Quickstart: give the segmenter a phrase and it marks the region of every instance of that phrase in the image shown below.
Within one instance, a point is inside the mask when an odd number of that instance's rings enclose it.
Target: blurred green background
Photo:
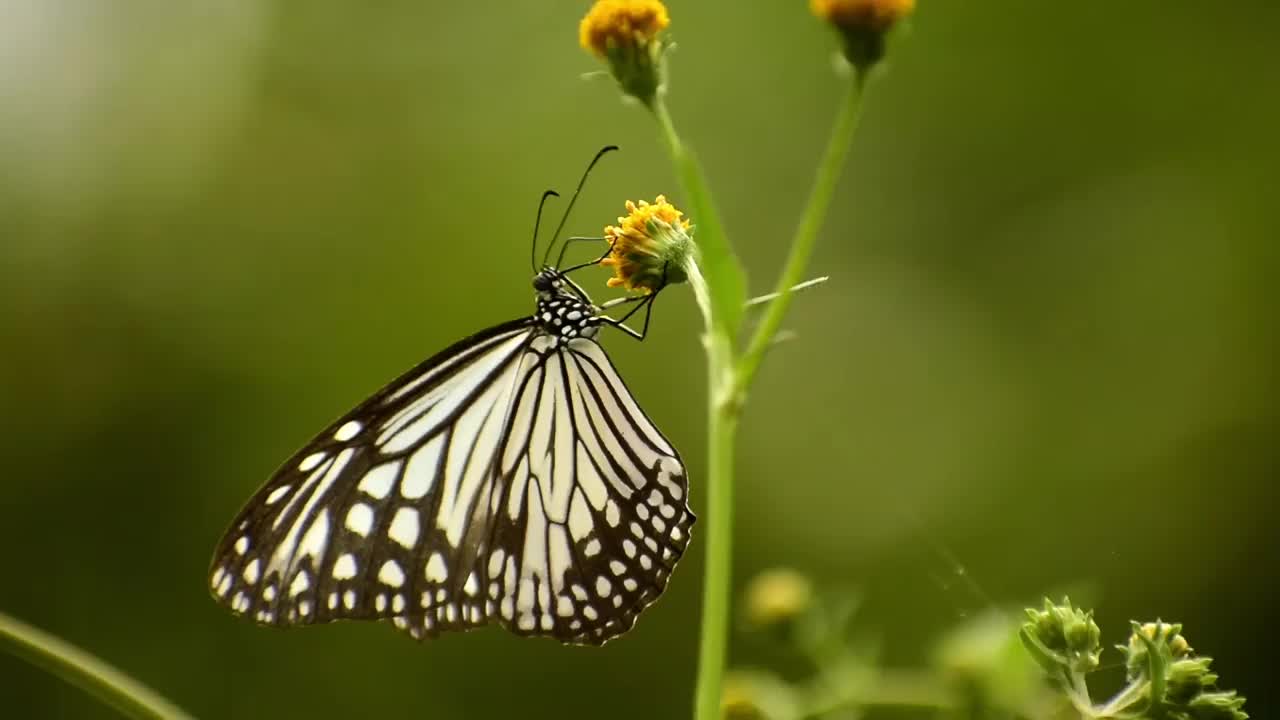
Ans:
[[[595,173],[568,230],[595,234],[630,198],[681,197],[648,116],[624,103],[575,40],[584,4],[151,2],[0,2],[0,391],[4,484],[0,509],[0,608],[103,655],[201,717],[686,717],[693,683],[703,546],[698,535],[665,596],[628,636],[602,649],[567,648],[489,630],[416,645],[388,627],[348,624],[278,633],[232,618],[207,596],[206,563],[225,524],[279,462],[326,422],[402,369],[474,330],[530,311],[528,237],[539,192],[570,187],[600,145],[622,145]],[[1122,642],[1129,618],[1177,620],[1259,719],[1280,712],[1273,672],[1280,465],[1280,295],[1276,291],[1280,151],[1276,3],[1139,0],[1124,3],[926,0],[876,87],[812,270],[833,280],[797,301],[788,325],[799,337],[772,353],[750,402],[739,445],[737,579],[777,564],[859,587],[888,664],[920,662],[943,630],[992,605],[1016,608],[1052,591],[1097,607],[1107,642]],[[758,293],[774,279],[840,91],[830,63],[833,39],[800,3],[673,2],[672,109],[687,140],[697,148]],[[636,394],[690,464],[695,511],[704,508],[703,367],[691,294],[677,287],[659,301],[648,342],[605,341]],[[9,656],[0,656],[0,713],[10,717],[111,717],[110,710]]]

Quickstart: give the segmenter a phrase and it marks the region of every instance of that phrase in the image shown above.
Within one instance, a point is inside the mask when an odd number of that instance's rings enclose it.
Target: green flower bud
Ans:
[[[1126,656],[1126,668],[1130,680],[1147,675],[1151,661],[1148,656],[1148,646],[1155,647],[1161,656],[1156,660],[1170,661],[1190,656],[1193,650],[1181,633],[1182,625],[1164,623],[1158,620],[1156,622],[1142,624],[1132,623],[1133,629],[1127,645],[1118,647]]]
[[[1216,683],[1218,676],[1209,670],[1212,659],[1208,657],[1178,659],[1169,665],[1167,678],[1166,702],[1175,705],[1185,705]]]
[[[762,572],[753,578],[746,588],[744,600],[746,620],[754,627],[765,627],[794,620],[807,611],[813,605],[813,590],[810,581],[803,575],[791,569],[781,568]]]
[[[1023,624],[1020,634],[1024,644],[1035,659],[1051,673],[1062,668],[1075,672],[1088,672],[1097,668],[1100,660],[1100,630],[1092,618],[1092,611],[1085,611],[1074,608],[1065,596],[1061,605],[1056,605],[1046,598],[1043,610],[1026,609],[1028,621]]]
[[[1203,693],[1198,696],[1189,703],[1186,710],[1171,713],[1171,717],[1181,720],[1248,720],[1249,716],[1243,709],[1245,698],[1238,696],[1234,690],[1225,692]]]

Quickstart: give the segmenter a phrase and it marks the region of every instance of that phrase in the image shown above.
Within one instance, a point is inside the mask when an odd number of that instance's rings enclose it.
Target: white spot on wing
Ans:
[[[265,498],[264,504],[271,505],[277,502],[286,494],[291,490],[292,485],[283,485],[276,488]]]
[[[340,426],[334,434],[334,439],[340,442],[346,442],[357,436],[363,428],[362,424],[352,419]]]
[[[346,580],[354,577],[358,570],[357,562],[351,553],[345,553],[338,558],[333,567],[332,574],[334,579],[339,580]]]
[[[488,567],[488,573],[489,577],[494,578],[498,577],[501,571],[506,552],[501,548],[496,548],[490,556]]]
[[[329,534],[329,509],[322,509],[316,518],[303,536],[298,548],[296,558],[307,556],[314,558],[319,557],[326,545]]]
[[[419,531],[419,514],[416,509],[409,507],[398,508],[388,529],[388,537],[407,549],[412,549],[417,542]]]
[[[404,574],[398,563],[394,560],[388,559],[382,566],[379,571],[378,576],[379,581],[396,588],[401,587],[405,579]]]
[[[289,593],[290,597],[295,597],[304,592],[310,587],[310,582],[308,574],[306,570],[300,570],[295,576],[289,587]]]
[[[434,552],[430,557],[425,568],[425,575],[427,579],[436,582],[442,582],[447,579],[447,570],[443,556],[438,552]]]
[[[409,459],[399,492],[404,498],[414,500],[421,498],[431,491],[435,481],[440,452],[445,436],[442,432],[431,440],[422,448],[415,452]]]
[[[345,520],[345,526],[353,532],[362,536],[367,536],[371,530],[373,521],[373,512],[369,505],[362,503],[355,503],[349,510]]]
[[[379,500],[384,499],[388,494],[396,476],[397,463],[387,463],[375,467],[365,474],[357,486],[359,490]]]
[[[590,533],[593,527],[591,516],[582,493],[575,492],[572,498],[568,518],[568,526],[573,540],[580,541]]]
[[[243,578],[247,584],[252,585],[256,583],[259,577],[260,565],[260,560],[254,557],[245,567],[242,573]]]
[[[299,463],[298,468],[301,472],[309,472],[318,466],[326,457],[325,453],[321,452],[316,452],[307,456]]]

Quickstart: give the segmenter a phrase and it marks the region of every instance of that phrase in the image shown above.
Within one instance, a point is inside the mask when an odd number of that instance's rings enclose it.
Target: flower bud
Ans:
[[[810,0],[810,9],[814,15],[834,26],[841,35],[845,58],[861,72],[871,67],[883,57],[885,49],[885,36],[897,23],[910,14],[914,7],[914,0]]]
[[[659,0],[598,0],[581,20],[579,31],[580,44],[586,50],[607,63],[611,73],[625,94],[650,106],[663,85],[663,60],[668,44],[662,33],[671,22],[666,8]]]
[[[1074,672],[1089,672],[1098,666],[1100,658],[1100,630],[1093,620],[1091,611],[1083,611],[1073,607],[1068,598],[1064,598],[1061,605],[1056,605],[1046,598],[1043,610],[1026,609],[1028,621],[1023,624],[1020,636],[1033,656],[1047,670],[1052,672],[1064,666]]]
[[[1179,659],[1170,664],[1167,673],[1166,701],[1175,705],[1186,704],[1216,683],[1218,676],[1209,669],[1212,659],[1207,657]]]
[[[1157,621],[1153,623],[1135,624],[1127,645],[1118,647],[1126,656],[1126,664],[1128,676],[1131,680],[1147,673],[1149,665],[1148,654],[1148,644],[1143,638],[1150,642],[1163,655],[1172,660],[1188,657],[1193,651],[1187,641],[1180,633],[1182,624],[1170,624]]]
[[[765,571],[755,576],[746,587],[744,607],[747,621],[753,626],[765,627],[793,620],[809,609],[813,601],[812,585],[806,577],[791,569],[782,568]]]
[[[1203,693],[1188,703],[1186,711],[1178,713],[1175,717],[1191,720],[1248,720],[1249,715],[1242,710],[1246,699],[1239,696],[1234,690],[1225,692]]]

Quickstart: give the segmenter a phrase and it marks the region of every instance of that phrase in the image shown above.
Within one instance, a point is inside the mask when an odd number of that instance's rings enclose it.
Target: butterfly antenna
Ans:
[[[593,168],[602,157],[610,152],[618,150],[618,146],[609,145],[602,148],[594,157],[585,170],[571,198],[553,235],[552,240],[544,254],[543,265],[545,266],[548,260],[556,238],[558,238],[566,223],[580,193]]]
[[[538,239],[538,235],[541,216],[546,202],[551,197],[559,197],[559,195],[555,190],[547,189],[541,196],[536,214],[530,253],[531,269],[535,274],[539,271],[536,262],[536,247]]]

